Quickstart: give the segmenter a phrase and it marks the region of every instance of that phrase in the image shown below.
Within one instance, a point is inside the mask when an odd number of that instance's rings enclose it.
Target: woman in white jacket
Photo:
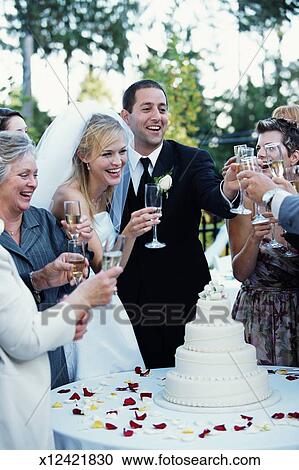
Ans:
[[[50,380],[50,369],[47,351],[82,337],[86,328],[86,320],[88,316],[88,309],[99,304],[105,304],[110,301],[113,290],[116,284],[116,277],[122,272],[121,268],[114,268],[109,271],[100,273],[91,279],[79,285],[77,289],[56,306],[42,312],[38,312],[32,295],[19,276],[11,256],[4,248],[0,246],[0,394],[1,400],[0,423],[0,449],[48,449],[53,448],[53,439],[50,422],[50,404],[49,400]],[[80,310],[74,310],[72,306],[83,306]],[[3,229],[3,223],[0,218],[0,234]]]

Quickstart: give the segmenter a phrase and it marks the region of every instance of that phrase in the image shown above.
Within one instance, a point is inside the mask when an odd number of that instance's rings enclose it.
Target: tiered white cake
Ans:
[[[164,395],[169,402],[182,405],[202,407],[213,407],[236,406],[254,403],[268,398],[271,394],[268,384],[268,378],[266,370],[257,366],[255,347],[244,342],[244,328],[242,323],[232,319],[228,302],[222,285],[211,281],[199,296],[195,321],[186,324],[184,345],[177,348],[175,358],[176,365],[173,371],[167,373]]]

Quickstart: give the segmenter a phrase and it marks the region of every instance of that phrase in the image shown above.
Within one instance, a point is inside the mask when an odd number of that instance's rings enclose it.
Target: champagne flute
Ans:
[[[76,232],[77,224],[81,223],[80,222],[81,216],[81,210],[80,201],[76,200],[72,200],[68,201],[64,201],[64,211],[65,219],[67,223],[70,227],[69,231],[72,239],[77,240],[79,236]]]
[[[241,187],[240,182],[238,179],[239,184],[240,198],[239,207],[230,209],[230,212],[235,213],[233,214],[246,215],[251,214],[251,210],[245,208],[244,203],[244,191]],[[237,169],[237,173],[239,173],[242,169],[240,162],[241,157],[246,155],[247,145],[245,144],[241,144],[243,145],[238,145],[234,146],[234,154],[236,158],[236,162],[238,165]]]
[[[298,194],[299,192],[299,165],[295,165],[285,168],[285,175],[286,179],[290,182]]]
[[[118,235],[116,238],[114,243],[112,247],[110,241],[108,240],[105,245],[103,254],[102,265],[102,269],[106,271],[107,270],[113,267],[121,265],[120,264],[125,244],[126,238],[126,237],[122,235]]]
[[[145,207],[156,207],[156,214],[162,215],[162,194],[159,188],[156,184],[145,184]],[[153,238],[151,242],[145,244],[145,247],[152,249],[157,249],[162,248],[166,246],[166,244],[158,241],[157,236],[157,227],[156,223],[153,227]]]
[[[272,176],[275,177],[283,177],[284,173],[284,161],[283,159],[281,146],[279,142],[274,142],[276,143],[269,143],[265,145],[266,156],[268,161],[268,164],[270,168]]]
[[[254,149],[252,148],[248,148],[246,152],[247,156],[243,158],[241,158],[241,163],[242,169],[245,169],[260,173],[262,171],[259,165],[259,163],[257,157],[253,155],[254,153]],[[270,221],[270,219],[265,217],[260,213],[258,204],[254,203],[254,211],[255,215],[252,220],[252,224],[256,224],[263,223]]]
[[[76,286],[82,282],[83,276],[83,272],[85,265],[85,246],[84,242],[81,242],[73,239],[68,241],[68,250],[69,254],[68,261],[73,265],[72,269],[72,273],[74,281]]]
[[[282,177],[284,173],[284,164],[282,154],[281,147],[279,142],[265,144],[265,147],[267,162],[271,172],[272,178],[277,176]],[[284,245],[278,242],[275,237],[275,230],[277,226],[277,222],[273,222],[272,225],[271,236],[271,240],[269,244],[272,248],[282,248]]]

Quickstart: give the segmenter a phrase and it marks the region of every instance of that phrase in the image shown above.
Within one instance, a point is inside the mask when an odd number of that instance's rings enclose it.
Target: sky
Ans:
[[[233,15],[221,10],[221,3],[217,0],[202,1],[194,0],[183,0],[173,16],[183,27],[192,24],[193,28],[192,42],[194,50],[200,50],[207,63],[202,66],[201,74],[206,96],[214,96],[228,89],[234,90],[239,80],[239,76],[249,74],[257,85],[260,81],[260,71],[259,64],[263,59],[263,51],[259,51],[258,38],[251,34],[238,34],[236,21]],[[142,6],[147,5],[146,11],[138,18],[138,32],[129,31],[128,35],[132,55],[131,59],[126,59],[124,75],[111,71],[107,73],[102,71],[100,76],[111,89],[115,110],[120,111],[122,93],[131,83],[140,78],[135,65],[140,61],[144,61],[148,55],[146,45],[160,52],[165,46],[165,37],[163,32],[162,21],[166,20],[172,0],[142,0]],[[32,58],[32,91],[39,104],[40,109],[48,112],[53,116],[62,111],[67,104],[66,89],[66,69],[63,59],[63,54],[52,54],[45,60],[35,54]],[[0,90],[4,87],[8,87],[10,75],[16,86],[20,85],[22,80],[22,67],[21,56],[18,52],[0,51],[1,74],[0,83]],[[299,18],[294,18],[285,31],[282,44],[282,56],[285,63],[298,60],[298,42]],[[80,89],[80,85],[86,74],[86,66],[81,63],[84,57],[79,51],[74,54],[71,64],[70,85],[70,91],[72,99],[77,99]],[[274,33],[270,33],[264,44],[264,48],[275,53],[278,44]],[[0,8],[0,26],[4,24],[1,15],[5,7],[6,11],[11,0],[5,0]],[[208,64],[211,60],[218,66],[216,73]],[[99,64],[102,60],[102,56],[98,55],[93,58]],[[6,91],[0,92],[0,100],[4,99]],[[231,4],[233,8],[236,2],[232,0]],[[149,29],[150,21],[154,22]]]

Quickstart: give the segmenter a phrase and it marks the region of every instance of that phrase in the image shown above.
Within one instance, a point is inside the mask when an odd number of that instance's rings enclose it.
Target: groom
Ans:
[[[230,201],[236,197],[235,184],[235,176],[227,176],[220,190],[220,180],[215,171],[213,161],[207,152],[196,148],[188,147],[172,140],[163,140],[168,124],[168,105],[166,93],[157,82],[150,80],[141,80],[130,86],[124,94],[122,116],[135,135],[135,150],[129,158],[131,179],[122,220],[122,226],[126,225],[132,212],[144,206],[144,184],[164,175],[170,175],[163,182],[168,191],[164,192],[161,222],[158,226],[158,240],[166,243],[166,248],[156,249],[149,249],[144,246],[152,237],[152,232],[137,238],[125,270],[118,282],[119,295],[131,319],[143,358],[147,368],[166,367],[174,365],[175,350],[184,341],[184,324],[192,319],[198,294],[210,280],[209,270],[198,235],[202,208],[225,218],[231,218]]]

